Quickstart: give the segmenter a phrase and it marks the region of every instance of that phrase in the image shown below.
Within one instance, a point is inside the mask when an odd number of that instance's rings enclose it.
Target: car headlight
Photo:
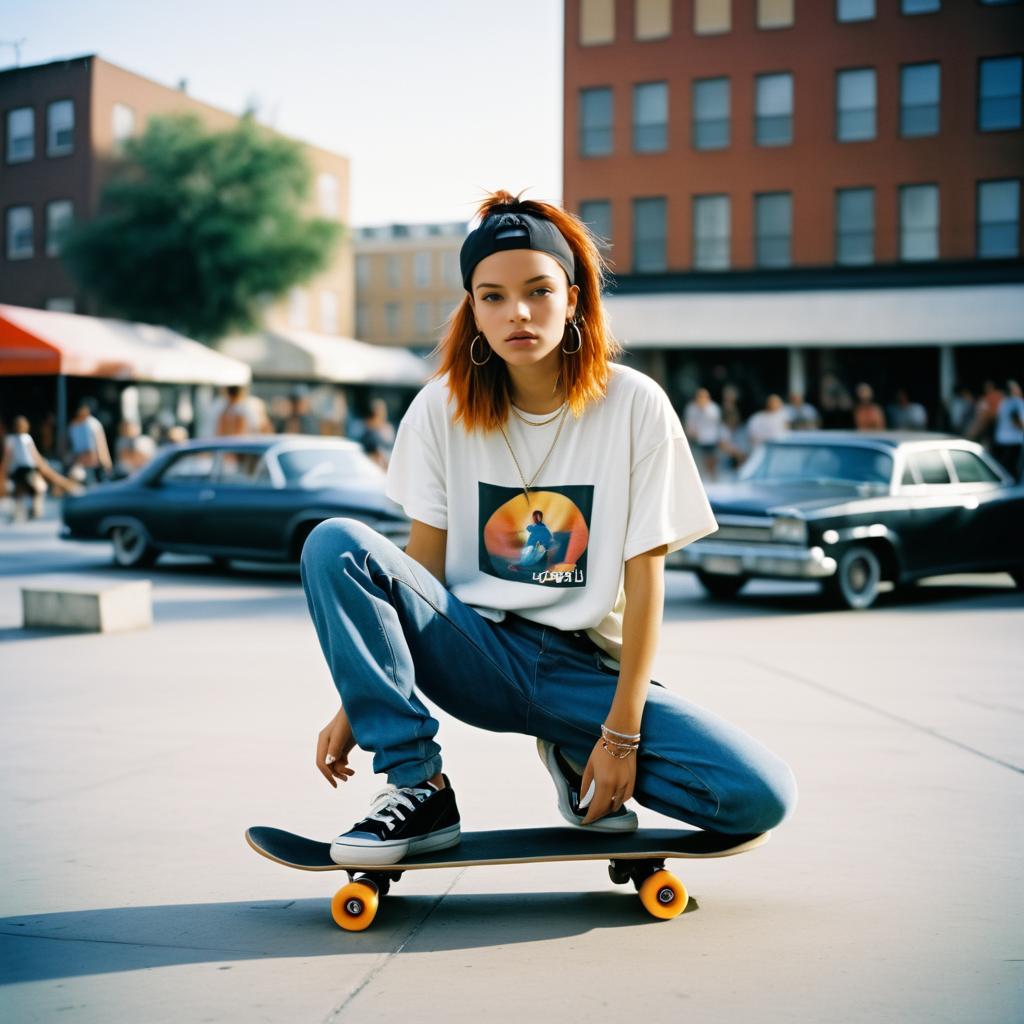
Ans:
[[[796,544],[807,544],[807,525],[804,520],[791,517],[779,517],[773,521],[771,534],[773,540],[785,543]]]

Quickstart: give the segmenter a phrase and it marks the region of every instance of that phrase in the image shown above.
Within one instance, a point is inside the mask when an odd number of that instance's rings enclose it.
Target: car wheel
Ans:
[[[111,532],[111,539],[113,543],[114,560],[117,565],[124,568],[146,567],[155,563],[159,553],[148,541],[144,533],[139,527],[132,525],[122,525],[114,528]]]
[[[825,583],[825,591],[832,601],[850,609],[858,610],[870,607],[877,598],[882,577],[881,563],[877,554],[867,545],[855,545],[846,549],[839,557],[836,574]]]
[[[699,581],[706,591],[712,596],[718,599],[729,599],[735,597],[747,582],[746,576],[717,574],[699,571],[696,574]]]

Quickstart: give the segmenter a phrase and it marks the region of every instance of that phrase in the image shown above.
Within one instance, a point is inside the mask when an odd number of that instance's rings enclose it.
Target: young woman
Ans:
[[[750,736],[650,678],[663,612],[665,554],[717,529],[679,419],[662,388],[648,376],[613,361],[621,350],[608,331],[601,302],[605,265],[583,223],[555,206],[496,192],[481,204],[479,224],[462,245],[460,264],[466,293],[441,344],[442,366],[415,398],[400,424],[388,471],[387,492],[413,520],[405,552],[368,526],[349,518],[328,519],[311,533],[301,555],[301,576],[313,622],[341,700],[339,711],[319,734],[315,763],[333,787],[353,774],[348,757],[356,745],[373,753],[373,770],[389,779],[367,816],[333,841],[332,856],[337,862],[393,863],[408,855],[458,843],[461,820],[435,737],[439,726],[420,699],[419,692],[456,717],[483,729],[531,734],[554,783],[560,812],[571,825],[616,833],[637,828],[628,800],[703,828],[730,833],[756,833],[777,826],[796,801],[790,769]],[[544,563],[527,570],[520,567],[531,523],[545,526]]]

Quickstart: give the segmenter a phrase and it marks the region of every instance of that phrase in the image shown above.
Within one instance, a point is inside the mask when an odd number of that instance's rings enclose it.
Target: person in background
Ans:
[[[233,436],[264,433],[272,433],[272,428],[262,404],[250,397],[245,386],[233,385],[226,388],[226,403],[217,418],[216,436]]]
[[[378,398],[371,401],[371,413],[364,421],[362,433],[360,439],[365,453],[382,468],[386,470],[395,438],[395,430],[388,418],[387,405],[383,399]]]
[[[280,433],[314,435],[320,433],[316,419],[312,413],[309,398],[305,388],[296,388],[290,396],[290,408],[288,413],[281,423]]]
[[[947,419],[949,432],[966,438],[974,418],[976,401],[973,393],[970,388],[963,386],[957,386],[947,405]]]
[[[743,463],[750,454],[750,444],[739,401],[739,390],[734,384],[725,384],[722,390],[721,412],[722,420],[719,450],[723,457],[722,471],[735,472]]]
[[[694,397],[686,406],[684,412],[684,430],[696,449],[696,457],[702,476],[714,481],[718,474],[718,450],[722,433],[721,427],[722,416],[720,407],[712,398],[708,389],[702,387],[697,390]]]
[[[126,419],[121,421],[119,428],[119,436],[115,446],[115,477],[120,478],[129,476],[147,464],[156,453],[156,445],[151,437],[142,433],[139,423],[133,420]]]
[[[844,384],[834,373],[829,372],[822,375],[819,392],[822,426],[827,429],[848,428],[850,422],[852,407],[852,402],[849,392]]]
[[[751,447],[755,449],[765,442],[783,436],[789,430],[788,419],[788,412],[780,396],[776,394],[770,394],[766,401],[765,408],[751,416],[747,428]]]
[[[0,462],[0,495],[6,495],[8,488],[8,478],[13,492],[13,505],[10,522],[17,522],[20,517],[19,499],[25,499],[25,510],[29,519],[41,519],[44,509],[44,501],[48,482],[61,492],[80,493],[82,488],[73,481],[54,471],[41,455],[31,435],[29,421],[25,416],[15,416],[12,432],[5,437]]]
[[[104,430],[101,423],[93,414],[93,402],[84,398],[78,405],[75,415],[69,423],[67,432],[70,454],[67,464],[67,476],[82,484],[97,482],[112,473],[113,465]]]
[[[820,419],[817,409],[811,404],[805,400],[805,396],[800,392],[795,390],[790,392],[786,411],[789,430],[805,430],[817,429],[820,423]]]
[[[889,409],[889,421],[891,428],[899,430],[927,430],[928,420],[926,409],[919,403],[911,401],[908,391],[904,387],[897,390],[896,401]]]
[[[189,441],[189,436],[187,428],[182,425],[174,424],[165,431],[163,444],[167,445],[180,444]]]
[[[855,390],[856,401],[853,407],[853,419],[855,430],[864,431],[885,430],[886,426],[885,415],[880,405],[875,402],[873,390],[867,383],[859,383]]]
[[[1024,450],[1024,393],[1016,380],[1008,380],[1006,394],[999,405],[994,428],[992,454],[1015,480],[1022,480],[1022,450]]]

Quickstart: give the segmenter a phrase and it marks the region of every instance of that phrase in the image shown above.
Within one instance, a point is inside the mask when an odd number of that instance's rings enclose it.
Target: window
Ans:
[[[666,250],[667,231],[666,218],[666,199],[662,197],[633,199],[633,252],[632,269],[634,273],[661,272],[667,268]]]
[[[730,83],[728,78],[715,78],[695,81],[693,95],[693,146],[699,150],[709,150],[725,148],[730,145]]]
[[[266,460],[261,452],[242,449],[221,451],[215,477],[216,482],[220,485],[239,487],[252,486],[270,486],[271,480]]]
[[[111,126],[115,148],[119,149],[123,147],[124,142],[133,136],[135,132],[135,112],[131,106],[118,102],[113,104]]]
[[[160,478],[160,483],[193,484],[208,481],[211,476],[215,460],[215,453],[208,450],[193,451],[184,453],[172,461]]]
[[[731,26],[731,0],[695,0],[694,9],[694,32],[699,35],[730,32]]]
[[[991,131],[1021,128],[1022,57],[1006,57],[981,60],[979,66],[979,92],[978,125],[980,131]]]
[[[793,75],[788,73],[756,75],[756,111],[755,140],[757,145],[766,146],[787,145],[791,143],[793,138]]]
[[[7,135],[6,162],[10,164],[32,160],[35,154],[34,113],[33,108],[18,108],[9,111],[7,117]]]
[[[939,252],[938,230],[939,226],[939,204],[938,185],[924,185],[902,186],[900,190],[900,258],[904,260],[925,260],[938,258]]]
[[[957,479],[961,483],[999,483],[999,476],[979,457],[975,453],[959,449],[950,449],[949,453]]]
[[[47,110],[47,156],[61,156],[73,153],[74,133],[74,108],[71,100],[61,100],[49,104]]]
[[[299,329],[307,329],[309,324],[309,298],[307,290],[299,287],[292,287],[289,292],[289,307],[288,318],[290,326]]]
[[[317,191],[320,214],[325,218],[336,219],[340,216],[340,204],[339,200],[340,192],[338,178],[333,174],[326,172],[320,172],[317,177]]]
[[[934,135],[939,132],[940,106],[940,68],[938,63],[922,63],[901,67],[901,91],[900,132],[903,137],[916,137]]]
[[[430,303],[426,302],[416,302],[414,307],[415,327],[416,334],[421,336],[431,333],[430,312]]]
[[[921,484],[950,484],[949,473],[941,451],[937,450],[911,451],[908,456],[908,464]]]
[[[755,262],[758,267],[785,267],[791,265],[792,201],[791,193],[786,192],[755,194]]]
[[[413,259],[414,281],[415,287],[422,288],[429,287],[431,283],[432,273],[432,253],[428,251],[415,253]]]
[[[358,288],[363,289],[369,287],[371,276],[371,257],[366,254],[358,254],[356,257],[356,283]]]
[[[320,294],[320,330],[325,333],[332,334],[338,334],[338,320],[339,302],[337,293],[330,290],[322,290]]]
[[[386,329],[389,336],[393,337],[397,336],[399,332],[400,312],[400,304],[396,302],[388,302],[385,306]]]
[[[598,45],[612,43],[615,37],[614,0],[580,0],[579,42],[581,46]]]
[[[844,265],[858,265],[874,263],[874,188],[854,188],[837,190],[835,212],[836,263]]]
[[[940,9],[940,0],[901,0],[901,13],[905,15],[911,15],[935,12]]]
[[[1020,255],[1020,199],[1021,183],[1020,179],[979,182],[977,193],[977,257],[982,258],[1012,258]]]
[[[365,338],[370,335],[371,329],[369,310],[367,304],[363,302],[359,302],[356,306],[356,332],[357,338]]]
[[[582,89],[580,93],[580,155],[585,156],[603,156],[611,153],[613,144],[613,118],[612,89],[607,87]]]
[[[459,261],[459,253],[455,251],[449,250],[442,253],[442,271],[444,284],[454,287],[461,287],[462,282]]]
[[[634,24],[635,38],[639,41],[667,38],[671,33],[671,0],[635,0],[634,9]]]
[[[23,205],[8,208],[6,216],[6,254],[8,260],[28,259],[34,257],[34,232],[33,211],[31,206]]]
[[[595,235],[599,245],[604,249],[610,244],[612,227],[611,220],[611,203],[607,200],[590,200],[581,202],[579,216]]]
[[[46,256],[51,257],[56,257],[60,255],[63,236],[70,226],[73,213],[72,201],[68,200],[57,200],[46,203]]]
[[[402,261],[399,255],[392,254],[387,257],[387,266],[388,284],[390,288],[398,288],[402,286]]]
[[[875,18],[875,5],[874,0],[836,0],[836,17],[839,22],[848,22],[868,20]]]
[[[695,269],[709,270],[728,269],[729,265],[730,221],[730,202],[727,195],[693,196],[693,265]]]
[[[633,148],[635,152],[664,152],[667,147],[668,94],[667,82],[652,82],[633,86]]]
[[[875,69],[840,70],[837,75],[837,138],[841,141],[857,141],[874,139],[876,134],[876,94]]]
[[[757,28],[762,29],[769,29],[787,27],[794,25],[794,0],[758,0],[757,9]]]

